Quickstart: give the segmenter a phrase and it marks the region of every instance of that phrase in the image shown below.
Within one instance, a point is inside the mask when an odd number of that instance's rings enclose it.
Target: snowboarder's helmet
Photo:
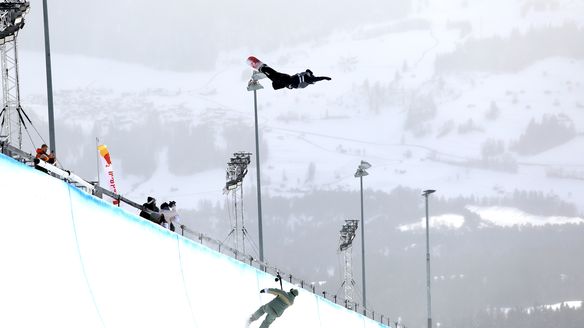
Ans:
[[[291,290],[290,288],[290,293],[294,295],[294,296],[298,296],[298,290],[293,288]]]

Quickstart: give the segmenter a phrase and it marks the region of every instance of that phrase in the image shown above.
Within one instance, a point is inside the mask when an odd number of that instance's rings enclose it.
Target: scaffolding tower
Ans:
[[[233,156],[227,164],[226,173],[226,181],[224,191],[227,196],[231,195],[235,220],[231,220],[232,228],[226,239],[233,236],[234,242],[234,248],[242,254],[246,254],[245,239],[248,233],[245,227],[243,200],[243,180],[248,171],[247,168],[251,161],[250,157],[251,153],[242,151],[233,154]]]
[[[358,220],[345,220],[345,223],[340,231],[339,251],[342,253],[344,262],[344,277],[342,285],[344,289],[345,306],[351,310],[354,306],[354,294],[355,282],[353,278],[352,259],[352,243],[355,237],[358,226]]]
[[[24,0],[16,0],[0,1],[0,61],[2,72],[2,108],[0,112],[0,140],[20,149],[22,148],[22,127],[26,128],[25,119],[30,121],[20,104],[19,75],[18,62],[17,37],[19,30],[24,27],[24,16],[29,10],[29,2]]]

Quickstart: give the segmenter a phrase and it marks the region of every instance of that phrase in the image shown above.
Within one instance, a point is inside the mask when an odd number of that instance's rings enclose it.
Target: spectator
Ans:
[[[159,211],[157,206],[156,205],[156,199],[150,196],[147,198],[147,202],[142,205],[144,209],[140,212],[140,216],[147,219],[150,219],[150,215],[148,211],[158,212]]]
[[[156,206],[156,199],[150,196],[147,198],[147,202],[143,204],[143,209],[140,213],[140,216],[144,218],[157,224],[163,225],[166,221],[164,218],[164,215],[160,213],[160,209]]]
[[[48,154],[48,147],[46,144],[42,144],[41,148],[36,149],[36,154],[34,162],[35,166],[35,168],[43,172],[48,173],[48,171],[42,167],[38,165],[41,161],[43,161],[50,164],[54,164],[56,160],[55,154],[54,153]]]
[[[169,227],[168,220],[170,213],[170,208],[168,204],[168,203],[165,202],[161,204],[160,209],[160,210],[162,214],[165,218],[165,222],[161,223],[161,224],[163,227],[168,229]]]
[[[161,211],[163,214],[167,222],[167,226],[164,226],[174,232],[176,229],[176,227],[180,221],[180,219],[176,210],[176,203],[175,201],[171,201],[168,203],[163,203],[161,206]]]

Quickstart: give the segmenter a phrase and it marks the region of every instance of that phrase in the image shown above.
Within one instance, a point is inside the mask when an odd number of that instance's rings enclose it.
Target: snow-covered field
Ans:
[[[520,210],[514,208],[496,207],[484,207],[468,206],[469,210],[479,215],[484,222],[498,226],[507,227],[531,225],[532,226],[554,225],[571,224],[580,224],[584,223],[584,219],[579,217],[568,217],[554,216],[548,217],[532,215],[526,213]]]
[[[578,217],[548,216],[542,216],[532,215],[515,208],[505,207],[492,207],[466,206],[470,211],[477,214],[483,222],[481,224],[483,227],[492,225],[502,227],[533,226],[573,224],[584,224],[584,218]],[[460,229],[465,223],[465,218],[460,215],[449,214],[445,215],[431,216],[429,220],[431,229]],[[421,218],[419,222],[398,226],[397,229],[403,232],[421,230],[426,228],[425,218]]]
[[[462,195],[504,196],[516,190],[533,190],[555,194],[584,210],[577,197],[582,184],[580,177],[584,176],[584,137],[584,60],[557,57],[544,59],[516,72],[471,72],[455,74],[439,74],[434,66],[437,56],[451,52],[467,39],[493,36],[508,37],[514,28],[520,30],[575,21],[581,23],[582,4],[563,0],[557,9],[544,13],[525,9],[521,2],[501,1],[463,7],[456,1],[449,1],[450,6],[420,6],[408,19],[368,26],[349,32],[339,32],[320,43],[309,42],[259,53],[252,48],[226,51],[217,60],[216,68],[208,72],[170,72],[109,60],[54,53],[53,60],[56,115],[59,121],[79,130],[79,138],[93,140],[96,136],[109,146],[117,170],[120,189],[126,195],[139,201],[154,192],[162,199],[178,199],[184,208],[196,207],[199,200],[222,201],[223,166],[184,176],[171,171],[165,151],[174,146],[150,150],[158,168],[149,176],[133,174],[134,162],[116,160],[116,150],[120,143],[140,143],[145,131],[135,131],[136,140],[110,140],[107,132],[114,126],[130,130],[152,113],[163,125],[173,122],[187,122],[192,125],[208,125],[218,132],[231,122],[239,122],[253,129],[253,97],[245,88],[251,72],[244,59],[252,53],[279,70],[292,73],[310,68],[317,74],[330,75],[333,79],[302,90],[272,90],[268,81],[261,81],[266,88],[258,92],[259,122],[263,140],[268,145],[269,155],[263,158],[264,191],[277,195],[287,195],[318,188],[355,190],[359,184],[352,176],[359,161],[365,159],[373,164],[365,181],[365,188],[388,191],[399,185],[415,188],[435,188],[444,198]],[[579,135],[565,144],[534,155],[519,155],[510,149],[525,131],[529,122],[552,114],[563,114],[571,119]],[[42,53],[21,51],[22,105],[41,120],[46,120]],[[482,146],[489,140],[500,140],[517,165],[516,172],[498,171],[470,164],[481,160]],[[419,98],[430,95],[436,107],[436,115],[414,128],[405,128],[408,114]],[[92,149],[86,149],[60,161],[69,168],[93,165]],[[196,140],[236,152],[217,134],[215,140]],[[470,22],[470,33],[462,33],[448,24],[457,21]],[[496,119],[484,118],[493,102],[501,109]],[[549,176],[549,170],[565,170],[573,177],[566,179]],[[306,181],[307,169],[312,164],[316,170],[313,179]],[[399,27],[420,19],[424,24],[408,28]],[[250,186],[256,182],[253,166],[248,177]],[[73,140],[57,140],[61,148]]]
[[[557,311],[564,307],[565,307],[576,310],[581,308],[582,306],[583,301],[566,301],[564,302],[559,302],[559,303],[543,305],[535,307],[531,307],[524,309],[528,313],[532,313],[536,310],[543,310],[541,309]],[[498,310],[507,315],[507,314],[514,309],[511,308],[502,308]]]
[[[453,229],[457,229],[462,227],[464,223],[464,217],[459,215],[442,215],[440,216],[433,216],[429,218],[430,228],[435,229],[441,229],[446,228]],[[397,228],[403,232],[415,230],[421,230],[426,228],[425,218],[422,218],[419,222],[406,225],[401,225]]]

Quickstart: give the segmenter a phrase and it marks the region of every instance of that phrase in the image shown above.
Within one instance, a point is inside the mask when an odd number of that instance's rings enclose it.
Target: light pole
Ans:
[[[430,258],[429,235],[429,220],[428,199],[429,195],[435,192],[435,190],[424,190],[422,194],[425,198],[426,225],[426,257],[427,291],[427,306],[428,328],[432,328],[431,307],[431,289],[430,262]]]
[[[263,86],[257,81],[260,79],[265,77],[265,75],[257,71],[254,71],[248,84],[247,89],[249,91],[253,91],[254,97],[255,138],[256,156],[256,165],[257,187],[258,216],[258,229],[259,249],[259,253],[260,261],[264,262],[263,243],[262,211],[261,196],[261,189],[260,168],[259,139],[258,124],[257,101],[257,90],[263,89]],[[262,271],[264,269],[262,265]]]
[[[48,15],[47,0],[43,0],[43,9],[44,27],[45,49],[46,68],[47,90],[48,112],[49,134],[50,142],[50,146],[51,152],[56,153],[56,147],[55,128],[54,115],[53,100],[52,79],[51,58],[50,51],[49,30]]]
[[[361,211],[361,230],[362,252],[362,279],[363,297],[363,301],[364,313],[366,308],[366,284],[365,261],[365,240],[364,242],[365,236],[364,232],[365,230],[364,220],[363,199],[363,177],[368,175],[367,169],[371,168],[371,164],[365,161],[361,161],[354,176],[360,179],[360,189]]]

